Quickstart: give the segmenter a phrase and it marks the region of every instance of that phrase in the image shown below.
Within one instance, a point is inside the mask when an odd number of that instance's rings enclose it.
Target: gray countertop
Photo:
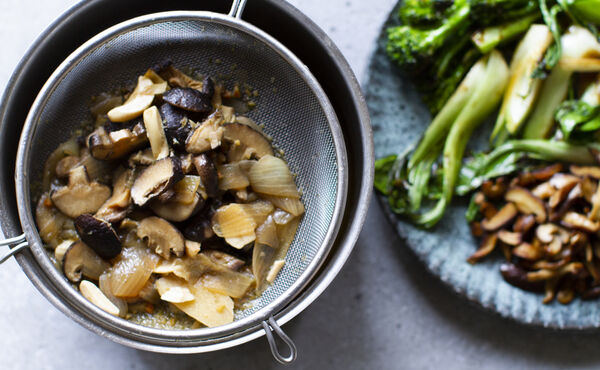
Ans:
[[[320,298],[283,328],[297,342],[299,357],[292,369],[412,369],[583,368],[597,368],[600,364],[600,336],[598,332],[563,332],[527,327],[505,320],[482,310],[455,294],[429,273],[401,242],[384,216],[377,201],[373,201],[362,234],[350,259],[338,277]],[[262,338],[232,349],[200,355],[165,355],[134,350],[114,343],[82,328],[61,313],[42,297],[24,275],[13,259],[0,267],[0,369],[172,369],[176,368],[231,369],[268,369],[281,367],[272,360],[266,341]],[[384,19],[396,0],[294,0],[290,1],[313,19],[330,35],[346,56],[362,82],[374,40]],[[0,60],[0,87],[2,91],[20,57],[37,35],[55,18],[76,1],[70,0],[0,0],[0,38],[5,42]]]

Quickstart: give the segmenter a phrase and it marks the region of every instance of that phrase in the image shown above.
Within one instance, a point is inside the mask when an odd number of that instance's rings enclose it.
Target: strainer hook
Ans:
[[[25,234],[0,241],[0,246],[11,246],[15,244],[17,245],[14,248],[10,249],[8,253],[4,256],[0,258],[0,264],[4,263],[4,262],[17,253],[29,246],[28,242],[26,240]]]
[[[263,321],[262,324],[264,330],[273,356],[278,362],[284,365],[288,365],[295,361],[297,354],[297,349],[295,344],[292,340],[280,327],[271,315],[267,321]],[[275,332],[288,347],[289,349],[289,355],[284,357],[279,351],[273,332]]]
[[[233,17],[239,19],[241,19],[242,14],[246,4],[247,0],[233,0],[232,6],[230,11],[227,16]]]

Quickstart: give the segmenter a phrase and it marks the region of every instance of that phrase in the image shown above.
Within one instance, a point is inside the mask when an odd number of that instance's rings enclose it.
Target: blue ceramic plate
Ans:
[[[503,316],[524,323],[556,328],[596,328],[600,326],[600,301],[582,301],[577,298],[569,305],[562,305],[555,301],[547,306],[542,303],[542,295],[521,290],[505,283],[498,269],[504,258],[496,252],[474,266],[465,261],[476,250],[477,242],[471,235],[465,218],[466,200],[458,198],[447,211],[442,221],[433,229],[428,231],[417,228],[390,211],[385,197],[379,197],[387,215],[405,244],[397,247],[408,247],[422,260],[429,270],[460,294]],[[376,158],[401,152],[421,137],[431,118],[414,87],[389,60],[385,52],[386,28],[397,23],[395,9],[383,26],[367,72],[366,95],[373,126]],[[473,136],[487,138],[487,133],[482,132]]]

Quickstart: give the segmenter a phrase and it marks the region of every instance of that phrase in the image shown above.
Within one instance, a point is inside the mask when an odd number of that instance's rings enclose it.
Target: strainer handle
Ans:
[[[246,4],[247,0],[233,0],[232,6],[230,11],[227,16],[233,17],[239,19],[241,19],[242,14]]]
[[[290,364],[296,359],[297,355],[297,349],[295,344],[292,340],[280,327],[277,323],[271,315],[268,320],[261,322],[266,335],[273,357],[280,363],[284,365]],[[279,336],[284,343],[288,346],[289,350],[289,355],[284,357],[279,351],[273,332]]]
[[[27,240],[26,242],[25,234],[0,241],[0,246],[13,246],[6,255],[0,257],[0,264],[4,263],[4,262],[17,253],[29,246]]]

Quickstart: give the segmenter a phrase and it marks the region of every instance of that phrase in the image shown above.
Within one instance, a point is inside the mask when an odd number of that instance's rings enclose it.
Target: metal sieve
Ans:
[[[297,353],[292,341],[282,332],[273,317],[298,295],[311,280],[328,255],[342,220],[347,190],[347,166],[346,151],[340,127],[329,100],[309,70],[286,48],[267,34],[240,19],[246,0],[235,0],[229,15],[198,11],[185,11],[157,13],[129,20],[104,31],[81,46],[62,63],[43,87],[30,110],[20,139],[16,167],[16,187],[19,215],[24,235],[4,241],[0,245],[16,245],[4,259],[28,246],[53,288],[89,320],[115,334],[108,338],[125,337],[138,348],[176,352],[202,352],[203,345],[213,350],[215,344],[231,342],[260,327],[264,329],[274,356],[280,362],[292,362]],[[32,209],[34,196],[30,186],[40,180],[44,163],[49,154],[88,118],[87,104],[90,96],[122,86],[131,85],[148,67],[168,58],[179,66],[190,66],[221,81],[243,83],[258,91],[257,108],[249,113],[250,118],[265,124],[265,131],[283,151],[292,171],[297,173],[296,183],[302,191],[306,212],[286,258],[286,264],[276,280],[254,304],[252,308],[239,312],[234,322],[220,327],[189,330],[166,330],[144,327],[105,313],[81,296],[55,267],[48,258],[36,229]],[[282,356],[277,349],[273,331],[289,345],[290,355]]]

